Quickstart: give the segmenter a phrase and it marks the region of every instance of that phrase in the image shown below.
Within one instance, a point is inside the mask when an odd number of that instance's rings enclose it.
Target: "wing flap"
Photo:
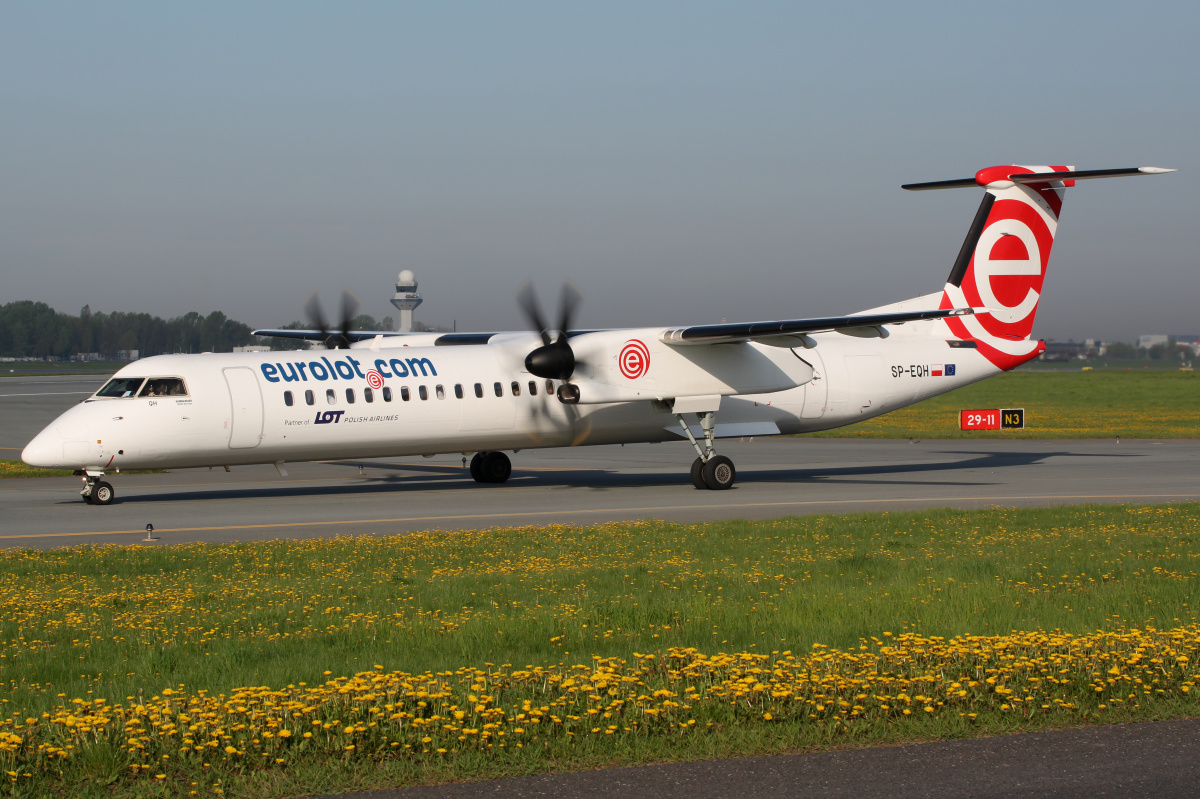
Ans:
[[[860,336],[872,331],[871,335],[885,335],[881,326],[973,314],[972,308],[956,308],[918,311],[911,311],[778,321],[708,325],[667,329],[659,337],[660,341],[671,346],[688,346],[749,341],[771,344],[773,339],[792,337],[798,340],[803,334],[837,331]]]

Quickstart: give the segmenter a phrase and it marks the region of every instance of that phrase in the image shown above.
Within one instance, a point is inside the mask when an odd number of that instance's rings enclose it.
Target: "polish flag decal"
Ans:
[[[936,364],[932,364],[930,368],[932,376],[943,376],[943,365]]]

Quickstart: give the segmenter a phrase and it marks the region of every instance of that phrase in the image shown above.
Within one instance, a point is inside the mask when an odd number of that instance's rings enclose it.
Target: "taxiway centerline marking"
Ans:
[[[718,505],[689,505],[535,511],[504,513],[504,517],[523,517],[609,513],[632,513],[720,508],[745,508],[856,504],[929,502],[1000,501],[1074,499],[1200,499],[1200,494],[1173,494],[1040,495],[981,497],[936,497],[829,500],[807,500],[742,503]],[[166,528],[156,528],[155,533],[240,530],[412,522],[427,522],[495,518],[497,513],[370,519],[287,522],[241,525]],[[143,533],[144,529],[0,536],[0,540],[86,536],[91,535],[120,535]]]

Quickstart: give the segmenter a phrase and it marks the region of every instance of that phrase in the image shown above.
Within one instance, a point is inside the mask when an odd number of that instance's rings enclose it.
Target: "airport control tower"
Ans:
[[[422,298],[417,292],[417,281],[413,272],[406,269],[399,273],[396,285],[396,293],[390,302],[400,311],[396,330],[403,332],[412,332],[413,312],[422,302]]]

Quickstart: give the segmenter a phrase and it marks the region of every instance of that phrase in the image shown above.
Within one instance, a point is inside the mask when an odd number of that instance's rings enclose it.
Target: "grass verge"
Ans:
[[[0,592],[0,675],[5,685],[0,724],[0,764],[14,792],[90,796],[212,794],[272,796],[538,772],[549,769],[962,736],[1196,714],[1200,628],[1195,611],[1200,504],[1158,507],[1081,507],[1041,510],[938,511],[684,525],[654,522],[162,548],[104,546],[0,553],[8,580]]]
[[[1189,371],[1098,371],[1054,372],[1018,371],[999,375],[881,417],[847,427],[808,435],[823,437],[866,438],[988,438],[1011,439],[1121,438],[1200,438],[1200,373]],[[960,409],[1026,408],[1025,430],[960,431],[959,413]]]
[[[51,477],[70,476],[74,473],[70,470],[46,469],[29,466],[22,461],[10,459],[0,459],[0,479],[7,478]]]
[[[29,466],[20,460],[0,459],[0,479],[9,478],[52,477],[70,476],[74,474],[73,470],[46,469]],[[166,470],[125,470],[119,474],[143,474],[166,473]]]

